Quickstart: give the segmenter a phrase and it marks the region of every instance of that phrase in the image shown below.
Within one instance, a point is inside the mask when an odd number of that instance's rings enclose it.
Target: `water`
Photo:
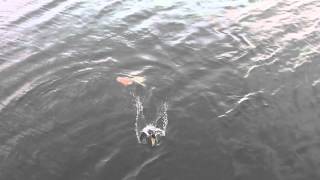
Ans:
[[[162,180],[173,179],[270,180],[312,180],[320,178],[320,61],[320,33],[320,2],[316,0],[250,1],[240,0],[220,1],[198,0],[192,1],[170,0],[65,0],[0,0],[0,180],[58,180],[147,179]],[[155,120],[165,106],[167,123],[161,145],[153,148],[138,143],[136,136],[137,118],[142,113],[136,108],[138,95],[141,99],[142,112],[146,121]],[[124,87],[115,81],[120,74],[132,74],[146,77],[146,88]]]

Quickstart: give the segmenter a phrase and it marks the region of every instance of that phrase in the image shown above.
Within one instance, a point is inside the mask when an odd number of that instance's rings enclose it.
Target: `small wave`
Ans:
[[[39,4],[39,6],[35,6],[31,9],[28,11],[24,12],[18,16],[17,15],[18,18],[10,22],[8,22],[10,27],[11,26],[17,26],[27,28],[31,27],[35,27],[39,24],[42,24],[52,20],[54,18],[61,13],[66,11],[70,5],[74,6],[74,1],[69,1],[53,0],[53,1],[45,3],[46,4]]]
[[[0,65],[0,72],[3,75],[11,75],[11,70],[18,68],[19,71],[20,72],[9,78],[4,79],[1,83],[6,84],[5,90],[9,89],[12,93],[7,96],[0,99],[0,113],[5,108],[11,103],[18,100],[34,89],[38,86],[44,83],[49,82],[57,81],[57,79],[62,80],[68,79],[72,76],[80,76],[81,74],[95,71],[99,70],[105,70],[106,66],[101,66],[106,63],[111,63],[117,61],[110,57],[105,59],[88,61],[76,62],[68,64],[63,64],[63,66],[56,62],[52,63],[43,62],[26,68],[25,61],[27,60],[22,61],[20,65],[18,64],[21,62],[9,62],[9,64]],[[25,66],[25,69],[20,69],[20,67],[10,67],[10,66]],[[65,73],[62,72],[70,72],[62,77],[60,76]],[[58,67],[50,67],[55,64]],[[5,70],[8,72],[1,72],[1,70]],[[37,76],[32,77],[34,73]],[[86,82],[85,80],[81,82]]]
[[[4,100],[0,101],[0,112],[14,100],[16,100],[20,98],[26,94],[40,83],[35,83],[41,78],[36,78],[38,79],[35,79],[30,82],[25,83],[25,84],[18,89],[16,91],[6,98]]]
[[[25,83],[12,93],[4,99],[2,100],[0,100],[0,112],[12,102],[17,100],[24,96],[29,92],[38,86],[45,82],[50,81],[48,78],[51,78],[51,80],[54,80],[56,79],[51,76],[58,72],[53,71],[49,71],[49,72],[40,75]],[[85,69],[81,69],[76,72],[77,74],[79,73],[88,71],[94,69],[92,68],[83,68]],[[72,75],[74,75],[73,73]]]
[[[278,46],[276,46],[271,48],[266,48],[265,52],[264,52],[258,55],[260,56],[254,57],[253,56],[252,60],[254,63],[253,65],[249,66],[249,67],[245,75],[244,74],[244,78],[248,78],[250,75],[250,74],[254,69],[259,68],[264,66],[268,66],[273,65],[276,61],[277,63],[278,59],[274,57],[281,52],[282,48]]]
[[[54,126],[54,122],[50,121],[47,122],[35,128],[30,128],[21,132],[18,134],[10,138],[4,143],[0,147],[0,157],[6,157],[11,153],[12,149],[18,145],[20,140],[28,136],[37,135],[50,131]]]
[[[121,179],[125,180],[129,180],[136,179],[136,178],[139,174],[144,168],[145,167],[158,159],[159,159],[160,156],[162,156],[162,154],[158,154],[155,156],[150,158],[144,162],[139,166],[135,169],[129,173],[123,178]]]
[[[247,101],[251,99],[252,96],[255,96],[264,92],[263,90],[259,90],[261,91],[253,92],[249,93],[240,98],[234,106],[234,107],[230,109],[221,115],[218,116],[218,118],[226,117],[227,116],[240,106],[242,103]]]
[[[316,85],[320,84],[320,79],[316,80],[312,83],[312,86],[318,86]]]
[[[120,152],[120,149],[114,149],[112,152],[102,159],[95,165],[95,169],[98,170],[102,168],[104,166],[114,157]]]

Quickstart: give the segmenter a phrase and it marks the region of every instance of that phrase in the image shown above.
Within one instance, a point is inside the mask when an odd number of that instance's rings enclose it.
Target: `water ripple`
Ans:
[[[163,154],[159,154],[155,155],[156,156],[150,158],[145,161],[135,169],[130,172],[123,178],[121,179],[126,180],[136,179],[139,174],[145,167],[152,163],[153,163],[160,158]]]

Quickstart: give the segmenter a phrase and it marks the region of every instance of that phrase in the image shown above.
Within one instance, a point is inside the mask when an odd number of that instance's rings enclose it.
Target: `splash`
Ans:
[[[167,112],[168,106],[167,102],[164,101],[161,105],[160,110],[158,114],[158,116],[156,120],[153,124],[154,126],[159,128],[162,129],[163,133],[163,137],[165,134],[168,123],[168,117]]]
[[[157,117],[154,119],[150,121],[149,119],[147,123],[147,121],[143,113],[143,104],[142,99],[140,96],[136,96],[135,99],[136,112],[135,127],[135,131],[136,137],[139,143],[141,143],[140,138],[140,134],[145,128],[155,130],[153,131],[157,133],[156,134],[161,136],[165,136],[166,129],[168,124],[168,117],[167,113],[168,105],[165,101],[161,104],[159,112],[157,113]]]
[[[135,97],[136,114],[135,123],[135,129],[136,137],[139,143],[141,143],[140,140],[139,136],[141,129],[142,131],[143,125],[144,124],[146,123],[145,118],[143,112],[143,105],[141,99],[141,98],[142,97],[139,96]]]

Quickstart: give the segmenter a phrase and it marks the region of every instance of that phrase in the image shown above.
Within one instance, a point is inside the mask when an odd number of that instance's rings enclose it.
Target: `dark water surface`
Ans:
[[[197,179],[238,180],[320,180],[320,0],[247,1],[243,0],[224,1],[197,0],[191,1],[171,0],[0,0],[0,180],[193,180]],[[138,144],[134,129],[136,114],[135,100],[132,95],[134,88],[121,86],[115,80],[119,74],[134,74],[146,77],[146,87],[141,93],[146,118],[152,119],[164,101],[168,103],[168,125],[160,146],[153,148]]]

